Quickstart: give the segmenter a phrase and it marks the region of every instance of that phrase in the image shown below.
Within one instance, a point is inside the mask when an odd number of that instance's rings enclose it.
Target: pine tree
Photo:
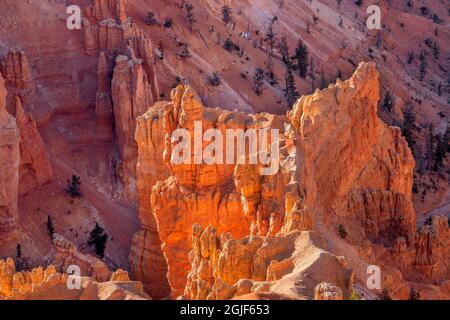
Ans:
[[[320,89],[323,89],[327,87],[328,85],[325,75],[323,67],[321,68],[320,79]]]
[[[259,96],[262,94],[263,90],[264,72],[261,68],[257,68],[254,75],[253,80],[254,83],[253,88],[256,94]]]
[[[93,230],[91,231],[90,236],[88,243],[90,246],[94,245],[95,247],[96,253],[102,258],[103,258],[107,240],[108,240],[108,235],[104,229],[97,223],[96,224]]]
[[[420,61],[419,71],[420,75],[420,81],[423,81],[427,72],[426,51],[422,50],[419,57]]]
[[[432,46],[432,48],[433,54],[436,60],[438,60],[440,56],[440,48],[439,44],[435,41]]]
[[[272,18],[271,18],[268,29],[266,33],[264,41],[268,44],[269,48],[269,55],[272,56],[275,45],[276,39],[276,33],[275,33],[273,28],[274,24],[278,19],[276,16]]]
[[[288,103],[288,107],[291,108],[297,100],[299,96],[299,94],[296,87],[295,78],[293,73],[291,64],[289,62],[287,66],[286,77],[286,81],[285,96]]]
[[[308,62],[308,51],[307,46],[303,43],[304,42],[300,39],[296,48],[294,58],[297,62],[297,68],[301,77],[305,79],[308,72],[309,63]]]
[[[415,123],[415,115],[412,107],[409,103],[405,108],[403,115],[404,115],[404,120],[402,128],[402,133],[406,140],[409,146],[412,151],[413,155],[415,155],[415,145],[416,143],[413,135],[413,131],[414,131],[416,126]]]
[[[434,127],[431,123],[428,127],[428,131],[426,147],[425,159],[426,165],[426,170],[430,170],[433,168],[434,164],[434,147],[435,143],[434,134]]]
[[[387,91],[384,97],[382,104],[383,109],[388,111],[391,112],[394,104],[393,100],[393,96],[392,92],[388,91]]]
[[[274,86],[274,85],[278,84],[278,81],[274,72],[273,67],[273,63],[272,56],[268,55],[268,60],[265,72],[265,76],[270,85]]]
[[[16,247],[16,258],[21,259],[22,257],[22,255],[21,246],[19,242]]]
[[[386,288],[385,288],[380,292],[379,297],[379,299],[382,300],[393,300],[391,296],[390,295],[389,290]]]
[[[46,222],[47,228],[47,230],[50,237],[52,239],[55,232],[52,219],[50,216],[51,215],[48,215],[47,224]]]
[[[233,16],[232,8],[228,5],[223,5],[221,9],[222,19],[223,23],[226,25],[233,22],[234,21]]]
[[[69,193],[72,198],[79,198],[83,195],[82,194],[80,187],[81,184],[80,177],[76,175],[73,175],[71,181],[68,180],[67,182],[68,184],[68,188],[66,189],[67,193]]]
[[[189,50],[189,46],[186,42],[182,41],[178,44],[180,48],[180,51],[176,54],[181,58],[189,58],[191,55]]]
[[[421,299],[421,295],[420,290],[417,290],[413,288],[411,288],[410,291],[409,295],[409,299],[407,300],[419,300]]]
[[[435,137],[436,143],[436,147],[434,153],[434,160],[433,169],[434,171],[438,171],[442,168],[444,160],[448,152],[449,153],[450,152],[449,147],[449,143],[450,133],[449,124],[447,124],[447,128],[445,133],[442,135],[438,135]]]
[[[283,35],[281,38],[279,45],[280,54],[281,54],[283,62],[287,65],[287,64],[291,63],[289,53],[289,49],[287,41],[286,35]]]
[[[346,238],[348,234],[346,230],[345,225],[344,227],[341,223],[338,228],[338,232],[339,232],[341,238],[344,239]]]
[[[193,25],[197,20],[195,17],[193,10],[193,8],[194,8],[192,4],[188,2],[186,2],[185,5],[186,13],[188,20],[191,31],[192,31]]]
[[[20,272],[21,271],[25,268],[25,261],[22,255],[22,252],[20,243],[18,243],[16,247],[16,257],[15,262],[16,270]]]

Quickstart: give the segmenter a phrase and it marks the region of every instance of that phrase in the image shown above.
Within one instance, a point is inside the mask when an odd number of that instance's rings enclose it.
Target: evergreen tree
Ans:
[[[442,135],[438,135],[435,137],[436,143],[436,147],[434,153],[434,162],[433,169],[434,171],[438,171],[442,168],[444,160],[448,152],[449,153],[450,152],[449,148],[449,144],[450,134],[449,124],[447,124],[447,128],[445,133]]]
[[[276,41],[276,34],[274,31],[273,26],[274,28],[274,23],[279,19],[275,16],[276,17],[271,18],[268,29],[266,33],[264,41],[268,44],[269,50],[269,55],[272,56]]]
[[[348,234],[346,230],[345,225],[344,227],[341,223],[338,228],[338,232],[339,232],[341,238],[344,239],[346,238]]]
[[[93,230],[91,231],[90,236],[88,243],[90,246],[94,245],[95,247],[96,253],[102,258],[103,258],[107,240],[108,240],[108,235],[104,229],[97,223],[96,224]]]
[[[55,232],[52,219],[50,216],[51,215],[48,215],[47,224],[46,222],[47,228],[47,230],[49,235],[52,240],[53,236],[53,235]]]
[[[420,290],[417,290],[413,288],[411,288],[409,295],[409,299],[407,300],[420,300],[421,298]]]
[[[433,54],[436,60],[438,60],[440,56],[440,48],[439,44],[435,41],[432,46],[432,48]]]
[[[233,16],[232,8],[228,5],[223,5],[221,9],[222,19],[223,23],[226,25],[233,22],[234,21]]]
[[[281,54],[283,62],[286,64],[290,64],[291,63],[289,53],[289,49],[287,41],[286,35],[283,35],[281,38],[279,45],[280,54]]]
[[[386,288],[385,288],[380,292],[379,297],[379,299],[382,300],[393,300],[391,296],[390,295],[389,290]]]
[[[412,107],[409,103],[405,108],[404,113],[404,122],[402,128],[402,133],[406,140],[409,146],[412,151],[413,155],[415,155],[415,145],[416,143],[413,134],[414,129],[415,131],[415,115]]]
[[[289,63],[288,62],[286,74],[286,79],[285,96],[288,103],[288,107],[291,108],[297,100],[299,96],[299,94],[296,87],[295,78],[293,73],[291,64]]]
[[[434,134],[434,127],[431,123],[428,127],[427,141],[426,146],[425,160],[426,164],[426,170],[430,170],[433,168],[434,164],[434,147],[435,143]]]
[[[323,89],[327,87],[328,85],[325,75],[323,67],[321,68],[320,79],[320,88]]]
[[[67,181],[68,185],[68,188],[66,189],[67,193],[69,193],[72,198],[79,198],[83,195],[82,194],[80,187],[81,184],[80,177],[76,175],[73,175],[71,180],[69,181],[70,180]]]
[[[189,50],[189,46],[187,42],[182,41],[178,44],[180,48],[180,51],[176,54],[181,58],[189,58],[191,55]]]
[[[186,2],[185,5],[186,13],[188,20],[191,31],[192,31],[193,25],[197,20],[195,17],[193,10],[194,8],[192,4],[188,2]]]
[[[16,247],[16,258],[21,259],[22,257],[22,255],[21,246],[19,242]]]
[[[393,94],[389,91],[387,91],[384,97],[382,104],[383,109],[388,111],[391,112],[394,104],[393,99]]]
[[[273,67],[273,63],[272,56],[269,55],[268,58],[267,66],[266,67],[265,74],[266,78],[270,85],[274,86],[274,85],[278,84],[278,81],[274,72]]]
[[[259,96],[262,94],[263,90],[264,72],[261,68],[257,68],[255,71],[255,73],[253,79],[254,85],[253,83],[253,88],[256,94]]]
[[[25,261],[22,255],[22,252],[20,243],[18,243],[16,247],[16,257],[15,262],[16,270],[20,272],[21,271],[25,268]]]
[[[426,51],[422,50],[419,57],[420,61],[419,71],[420,75],[420,81],[423,81],[427,72]]]
[[[296,48],[294,58],[297,62],[297,68],[301,77],[305,79],[308,72],[309,63],[308,62],[308,51],[307,46],[303,43],[304,42],[300,39]]]

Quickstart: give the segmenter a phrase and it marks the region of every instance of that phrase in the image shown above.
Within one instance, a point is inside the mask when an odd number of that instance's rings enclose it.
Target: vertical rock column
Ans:
[[[14,232],[17,227],[18,219],[18,203],[19,181],[20,150],[19,148],[20,138],[19,131],[17,127],[16,121],[6,110],[6,96],[5,81],[0,73],[0,243],[8,241],[12,237]]]

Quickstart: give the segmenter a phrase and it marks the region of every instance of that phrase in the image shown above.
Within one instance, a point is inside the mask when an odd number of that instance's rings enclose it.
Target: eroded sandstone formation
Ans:
[[[193,249],[190,254],[192,269],[189,274],[184,296],[190,299],[230,299],[234,297],[251,293],[269,292],[299,299],[314,299],[315,295],[314,288],[324,281],[332,283],[343,291],[347,299],[350,295],[353,285],[353,272],[349,267],[344,257],[337,257],[323,249],[325,245],[325,240],[315,233],[308,231],[297,231],[284,235],[262,237],[258,236],[251,236],[238,240],[233,240],[229,234],[218,235],[216,230],[209,226],[204,230],[198,225],[194,225],[193,230],[192,243]]]
[[[19,195],[25,194],[31,190],[40,186],[53,179],[53,172],[47,154],[44,143],[32,114],[27,110],[34,93],[34,85],[27,57],[24,51],[20,49],[10,49],[7,54],[0,62],[1,71],[5,78],[6,86],[8,90],[7,103],[7,109],[10,114],[16,118],[17,126],[20,132],[20,158],[19,181]]]
[[[189,250],[190,228],[195,222],[205,226],[210,224],[222,232],[231,232],[235,238],[239,238],[249,233],[262,235],[278,233],[282,229],[285,209],[289,214],[286,228],[311,229],[312,220],[303,212],[301,191],[296,177],[298,173],[293,163],[299,161],[294,144],[295,134],[282,118],[267,114],[248,115],[240,112],[230,112],[218,109],[205,108],[194,90],[187,86],[180,86],[172,92],[172,102],[158,103],[151,109],[137,120],[136,138],[139,149],[139,156],[137,170],[139,196],[141,200],[140,217],[147,229],[151,230],[150,213],[156,218],[163,251],[168,262],[168,279],[173,290],[172,295],[177,296],[182,293],[190,266],[187,257]],[[260,171],[269,165],[248,165],[248,161],[241,164],[194,164],[196,151],[192,149],[188,157],[192,160],[191,164],[177,164],[173,162],[172,148],[176,145],[171,140],[172,133],[179,128],[189,131],[193,142],[195,126],[201,124],[203,130],[218,129],[225,138],[227,129],[258,130],[266,130],[269,138],[272,129],[278,129],[281,142],[267,140],[262,143],[266,152],[274,145],[281,145],[281,165],[274,176],[262,176]],[[239,142],[233,145],[234,155],[233,163],[237,163]],[[167,179],[155,182],[155,174],[162,180],[167,173],[167,167],[171,176]],[[151,208],[148,200],[148,192],[154,183],[151,195]],[[132,264],[137,264],[134,255]],[[206,148],[208,143],[204,142],[202,147]]]
[[[20,140],[20,136],[16,121],[6,110],[6,91],[4,79],[0,73],[0,166],[1,168],[0,173],[0,242],[7,242],[17,228],[18,218],[18,204],[19,182],[20,148],[19,149]]]
[[[92,278],[99,282],[106,282],[112,275],[112,273],[104,262],[92,256],[84,254],[78,251],[77,247],[71,242],[57,233],[54,233],[52,239],[53,248],[48,262],[56,267],[59,272],[66,272],[67,268],[72,265],[79,266],[82,276],[87,276]]]
[[[85,50],[88,55],[98,56],[97,79],[98,84],[96,100],[96,117],[99,124],[109,130],[115,128],[120,154],[120,162],[118,174],[122,181],[124,189],[124,194],[131,203],[135,203],[137,199],[136,184],[136,171],[137,147],[134,138],[136,117],[144,113],[159,97],[159,91],[154,66],[152,42],[133,22],[126,14],[126,8],[127,4],[125,0],[113,0],[101,1],[97,0],[86,11],[87,18],[85,22]],[[110,139],[113,139],[112,130]]]
[[[188,86],[180,86],[172,91],[172,102],[159,102],[137,120],[136,138],[139,151],[137,171],[139,196],[141,200],[140,214],[146,230],[154,233],[151,215],[156,219],[157,227],[168,269],[167,277],[174,297],[184,293],[185,297],[193,299],[226,299],[253,292],[269,292],[299,298],[314,299],[314,288],[322,282],[328,282],[339,287],[347,299],[352,291],[353,275],[347,261],[331,253],[316,232],[322,233],[324,227],[337,235],[337,224],[348,226],[348,240],[354,245],[364,247],[368,238],[373,244],[394,245],[402,238],[410,251],[415,245],[415,214],[411,203],[413,159],[410,151],[398,128],[386,126],[377,116],[379,97],[379,76],[374,64],[362,63],[349,81],[341,81],[309,96],[303,96],[286,117],[267,114],[250,115],[204,107],[194,90]],[[264,165],[195,163],[195,157],[210,144],[203,140],[200,151],[195,150],[195,127],[200,123],[203,131],[217,128],[225,138],[227,129],[279,129],[280,168],[275,175],[260,175]],[[192,150],[186,156],[192,160],[189,164],[175,162],[173,151],[179,141],[171,141],[172,133],[177,129],[185,129],[190,133]],[[144,268],[139,255],[131,254],[132,265],[143,274]],[[193,224],[193,248],[188,261],[191,234],[186,230]],[[145,252],[145,246],[135,241],[136,252]],[[266,153],[272,144],[266,140]],[[150,205],[147,196],[152,185]],[[316,231],[311,233],[297,233],[309,230]]]
[[[107,279],[103,282],[87,277],[80,277],[80,288],[70,288],[68,284],[73,284],[73,280],[69,279],[69,275],[65,273],[59,273],[54,265],[50,265],[45,268],[41,267],[35,268],[30,271],[17,271],[13,259],[9,258],[6,260],[0,260],[0,299],[13,300],[63,300],[67,299],[72,300],[144,300],[149,298],[143,291],[142,284],[130,281],[128,277],[124,272],[119,270],[111,275],[111,278]]]

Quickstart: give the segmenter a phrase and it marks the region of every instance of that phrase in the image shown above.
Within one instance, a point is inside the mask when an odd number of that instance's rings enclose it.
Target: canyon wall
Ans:
[[[18,204],[19,182],[20,148],[20,136],[16,121],[6,110],[6,94],[5,81],[0,73],[0,167],[2,168],[0,172],[0,242],[7,242],[15,231],[18,225]]]
[[[95,111],[98,124],[110,132],[112,141],[116,136],[120,157],[120,162],[117,173],[122,182],[126,199],[131,203],[137,203],[136,178],[137,145],[133,137],[136,126],[135,119],[156,102],[159,97],[159,92],[154,64],[152,43],[145,33],[136,26],[126,13],[127,2],[123,0],[116,1],[112,0],[102,1],[96,0],[93,5],[87,8],[84,26],[85,51],[87,55],[98,56],[97,79],[98,85],[97,90]]]
[[[30,110],[33,106],[34,90],[35,85],[33,79],[27,57],[24,51],[20,49],[10,49],[3,59],[0,60],[0,70],[4,77],[6,86],[8,91],[7,100],[7,109],[16,119],[17,125],[20,132],[20,157],[19,180],[19,194],[23,195],[53,179],[53,171],[49,161],[44,143]]]

